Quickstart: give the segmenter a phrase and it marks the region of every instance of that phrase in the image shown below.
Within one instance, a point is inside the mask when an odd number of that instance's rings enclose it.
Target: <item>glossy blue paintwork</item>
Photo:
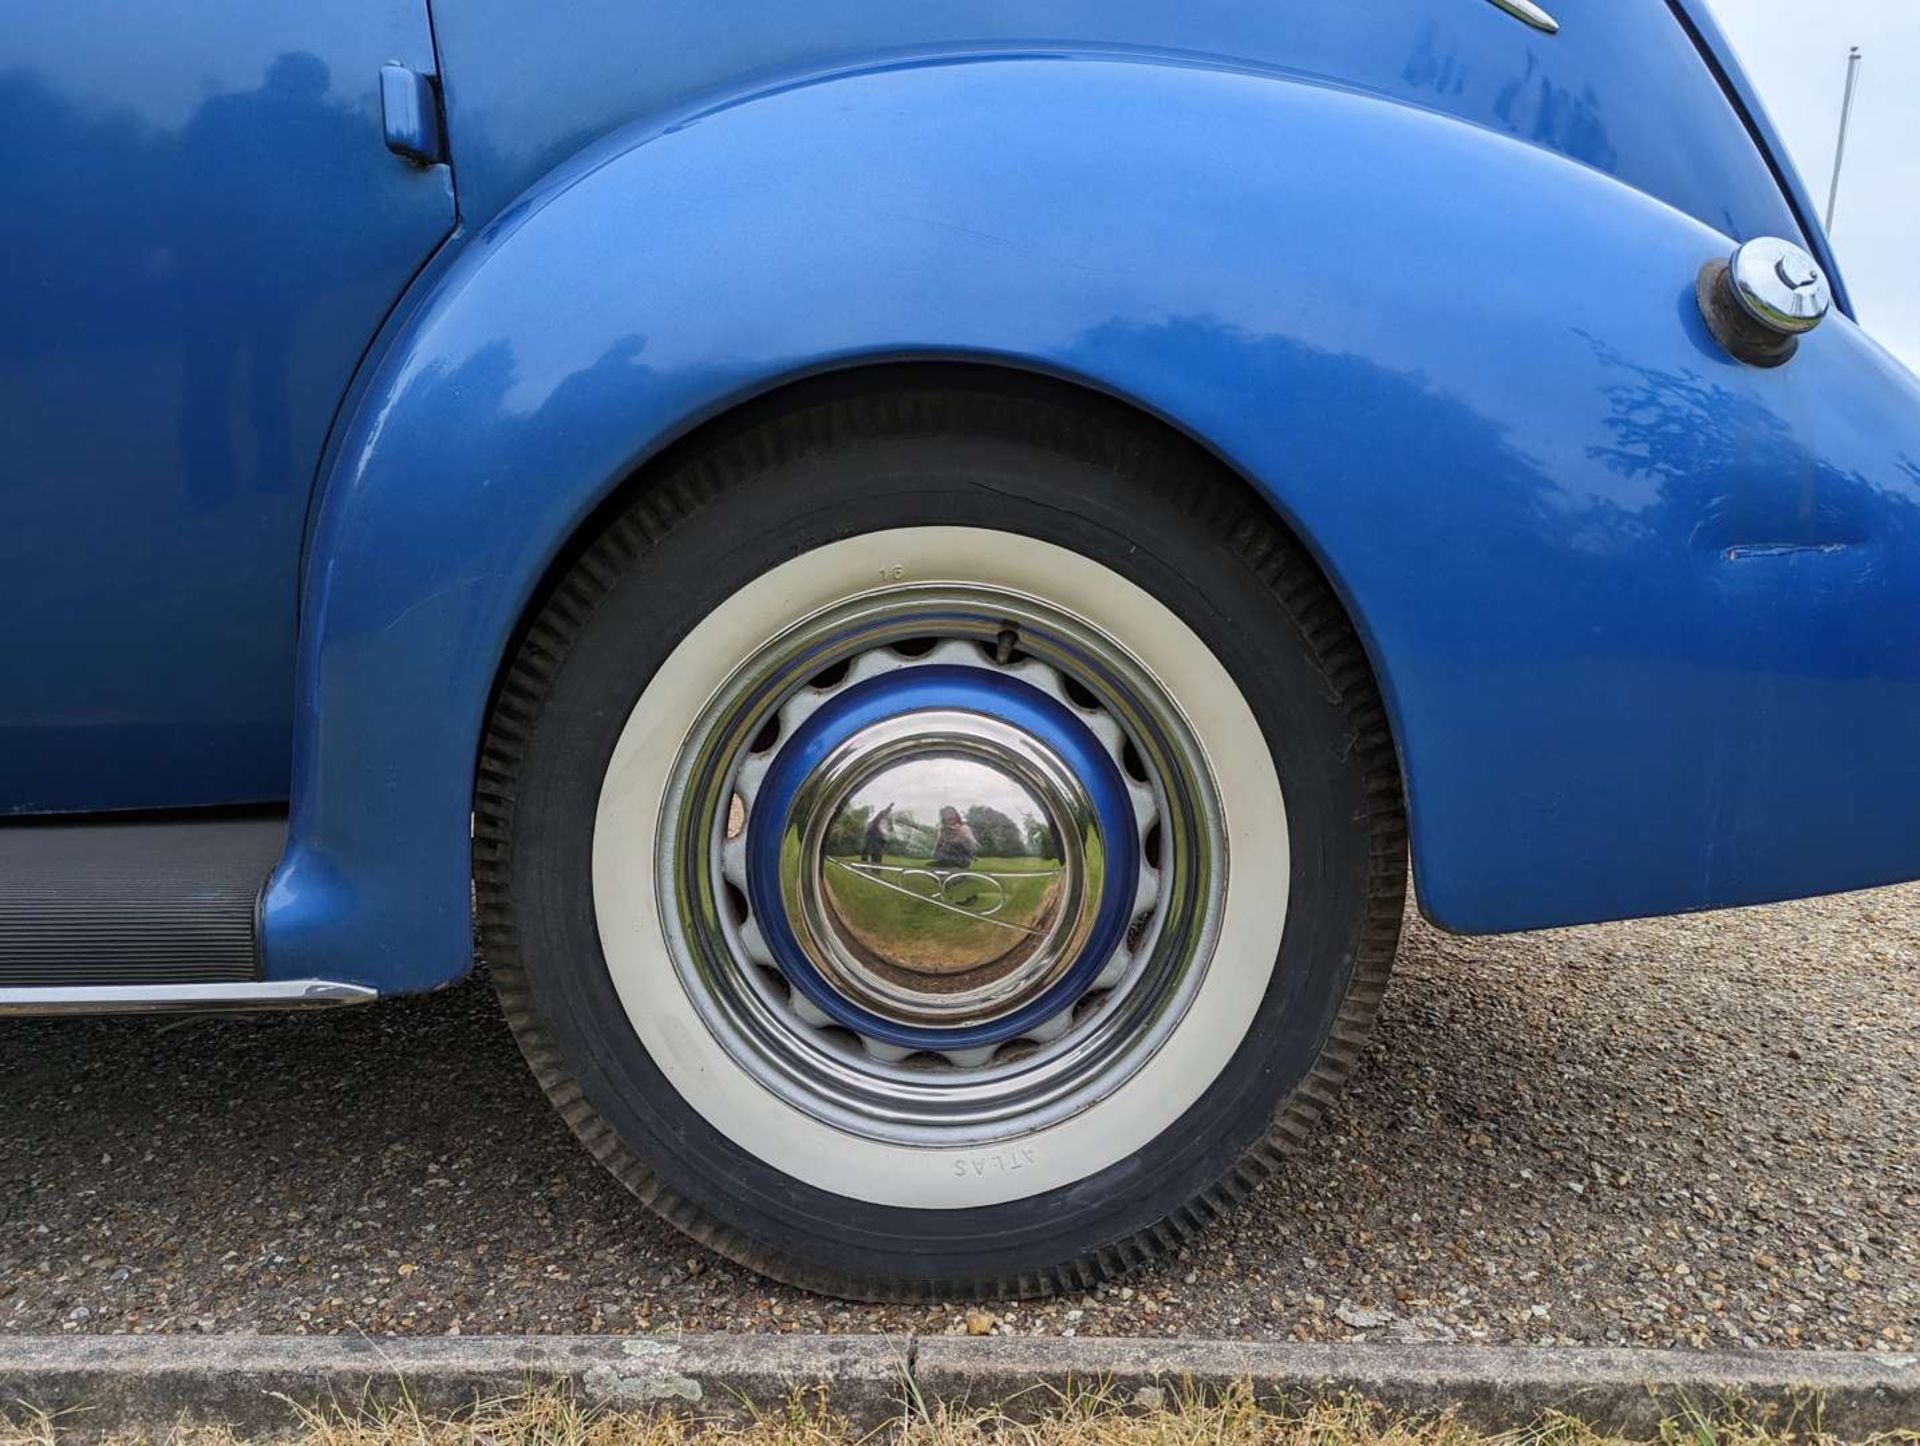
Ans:
[[[504,647],[546,569],[598,503],[652,453],[738,401],[820,370],[940,358],[1039,370],[1134,400],[1240,469],[1301,534],[1349,603],[1383,681],[1408,777],[1422,901],[1454,927],[1491,930],[1769,898],[1920,875],[1920,773],[1906,764],[1920,709],[1920,391],[1843,317],[1776,373],[1738,367],[1708,341],[1690,297],[1699,261],[1755,234],[1799,235],[1830,263],[1804,191],[1701,1],[1559,0],[1550,37],[1477,0],[1385,0],[1353,5],[1172,6],[1141,0],[970,0],[947,6],[576,0],[564,17],[506,0],[412,0],[202,0],[191,6],[87,2],[12,14],[0,39],[0,428],[7,444],[0,482],[0,618],[13,642],[0,681],[0,811],[85,810],[292,799],[291,841],[262,908],[268,970],[415,989],[454,978],[468,964],[468,807],[478,734]],[[454,167],[409,165],[385,147],[431,156],[440,70]]]
[[[1850,317],[1856,314],[1814,202],[1757,89],[1705,0],[1669,0],[1758,143],[1758,155],[1770,165],[1792,208],[1807,246],[1827,273],[1836,305]]]
[[[807,4],[769,5],[762,0],[710,0],[704,4],[569,0],[564,25],[523,0],[435,0],[436,33],[445,67],[447,106],[465,217],[484,222],[591,141],[629,122],[669,119],[775,85],[793,84],[846,69],[944,55],[1135,53],[1275,72],[1381,95],[1472,121],[1610,173],[1738,238],[1796,234],[1796,221],[1739,116],[1666,0],[1553,0],[1561,31],[1547,36],[1482,0],[1373,0],[1357,3],[1168,4],[1161,0],[995,0],[929,5],[886,0],[810,0]],[[1253,152],[1299,143],[1289,136],[1221,136],[1221,144]]]
[[[747,887],[754,917],[784,975],[830,1018],[859,1034],[907,1049],[973,1048],[1010,1041],[1073,1005],[1092,985],[1125,937],[1139,883],[1137,832],[1129,794],[1116,764],[1089,728],[1064,705],[1022,681],[977,669],[930,665],[874,678],[844,690],[812,714],[778,751],[757,792],[747,839]],[[915,710],[954,709],[1001,719],[1046,745],[1087,788],[1103,846],[1102,897],[1076,962],[1045,993],[1002,1019],[961,1029],[903,1026],[854,1005],[821,975],[801,945],[788,918],[780,886],[781,849],[794,796],[829,755],[860,730]]]
[[[8,640],[0,675],[0,812],[102,809],[284,799],[288,788],[298,568],[315,467],[342,396],[383,316],[454,220],[448,170],[409,167],[384,146],[377,74],[390,59],[433,69],[425,0],[201,0],[140,4],[79,1],[8,7],[0,39],[0,505],[0,630]]]
[[[451,261],[367,383],[319,508],[302,635],[292,841],[263,905],[269,969],[420,988],[456,975],[468,962],[468,805],[476,741],[499,659],[545,567],[606,492],[664,443],[744,397],[820,369],[914,358],[970,358],[1047,371],[1135,400],[1214,450],[1261,488],[1317,554],[1354,613],[1383,682],[1410,786],[1417,877],[1425,906],[1455,928],[1500,929],[1741,902],[1920,875],[1920,775],[1908,757],[1920,712],[1920,388],[1845,318],[1836,316],[1776,372],[1738,366],[1708,339],[1691,298],[1696,268],[1731,245],[1728,234],[1561,154],[1408,104],[1292,78],[1123,56],[891,66],[794,87],[604,139],[527,192]]]

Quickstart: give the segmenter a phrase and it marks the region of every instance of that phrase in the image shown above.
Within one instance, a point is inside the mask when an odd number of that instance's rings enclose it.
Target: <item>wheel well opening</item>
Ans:
[[[1365,628],[1295,524],[1236,467],[1182,427],[1135,401],[1073,379],[994,361],[930,360],[862,364],[804,376],[732,402],[695,423],[638,463],[580,523],[550,562],[528,600],[496,669],[488,713],[532,622],[592,542],[640,497],[694,455],[782,416],[848,400],[921,392],[971,391],[1102,413],[1113,423],[1114,434],[1179,456],[1195,470],[1210,477],[1220,496],[1278,529],[1290,545],[1292,564],[1305,571],[1341,625],[1352,630],[1360,645],[1367,683],[1378,695],[1395,765],[1394,789],[1400,791],[1404,768],[1381,673]]]

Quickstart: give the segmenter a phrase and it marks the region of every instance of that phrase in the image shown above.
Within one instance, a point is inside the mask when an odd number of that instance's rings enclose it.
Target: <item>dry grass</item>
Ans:
[[[275,1439],[303,1446],[1623,1446],[1629,1442],[1676,1446],[1827,1446],[1838,1441],[1819,1425],[1817,1410],[1764,1425],[1734,1410],[1694,1411],[1668,1418],[1652,1436],[1624,1437],[1601,1433],[1570,1417],[1550,1416],[1523,1430],[1488,1434],[1448,1414],[1410,1419],[1353,1398],[1281,1411],[1258,1403],[1246,1388],[1216,1400],[1178,1399],[1148,1410],[1096,1390],[1057,1400],[1030,1420],[1015,1419],[1002,1411],[908,1408],[897,1423],[862,1433],[829,1411],[822,1397],[799,1394],[782,1414],[764,1414],[743,1425],[634,1413],[588,1404],[564,1389],[539,1389],[449,1418],[424,1412],[411,1402],[316,1409],[289,1403],[289,1427]],[[93,1439],[80,1415],[63,1420],[18,1413],[0,1416],[0,1446],[51,1446]],[[183,1426],[159,1435],[108,1437],[109,1446],[233,1446],[247,1439],[223,1427]],[[1878,1446],[1920,1446],[1920,1431],[1870,1438]]]

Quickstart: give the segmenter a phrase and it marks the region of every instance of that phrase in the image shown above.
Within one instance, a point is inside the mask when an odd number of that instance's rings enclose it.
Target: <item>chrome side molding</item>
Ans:
[[[1549,34],[1557,33],[1560,24],[1552,15],[1532,0],[1489,0],[1497,7],[1530,25]]]
[[[0,988],[0,1016],[67,1015],[154,1012],[208,1012],[320,1007],[368,1002],[378,997],[376,991],[360,985],[309,979],[302,980],[103,986],[27,987]]]

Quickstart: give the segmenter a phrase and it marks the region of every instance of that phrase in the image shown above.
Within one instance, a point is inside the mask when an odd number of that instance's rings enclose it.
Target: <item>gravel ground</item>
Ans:
[[[1072,1333],[1840,1348],[1911,1347],[1920,1335],[1920,886],[1760,910],[1496,939],[1451,939],[1412,921],[1371,1054],[1306,1158],[1174,1260],[1093,1296],[967,1310],[847,1305],[773,1286],[705,1254],[653,1220],[586,1157],[534,1088],[484,984],[427,998],[315,1016],[8,1022],[0,1035],[0,1331],[412,1332],[698,1330]]]

